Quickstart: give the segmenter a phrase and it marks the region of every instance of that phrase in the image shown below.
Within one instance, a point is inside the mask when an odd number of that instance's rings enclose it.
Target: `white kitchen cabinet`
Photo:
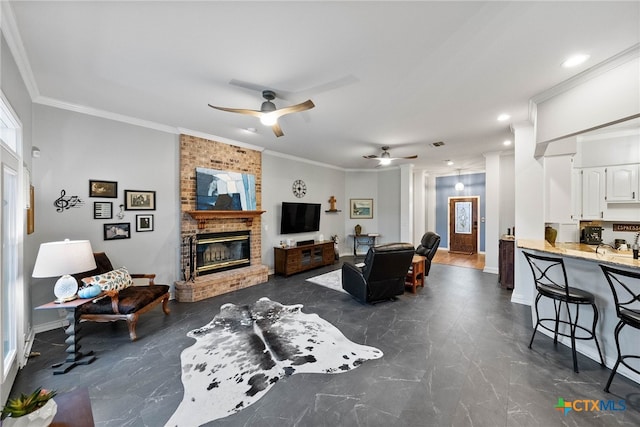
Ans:
[[[597,167],[593,168],[582,168],[582,219],[586,220],[603,219],[606,210],[605,195],[605,167]]]
[[[582,174],[580,169],[572,169],[571,174],[571,219],[578,222],[581,218],[582,212],[582,201],[583,197],[582,192]]]
[[[605,199],[607,203],[627,203],[640,201],[638,190],[639,183],[638,172],[638,164],[633,165],[611,166],[606,168],[606,188]]]
[[[550,223],[570,223],[579,219],[572,216],[573,211],[572,160],[572,155],[559,155],[559,156],[544,157],[544,175],[545,207],[545,222]]]

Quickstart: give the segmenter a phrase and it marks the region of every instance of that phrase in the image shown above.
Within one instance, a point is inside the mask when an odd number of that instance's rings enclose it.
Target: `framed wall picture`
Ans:
[[[125,190],[125,210],[156,210],[156,191],[126,190]]]
[[[154,216],[150,214],[144,214],[140,215],[136,215],[136,232],[146,232],[154,230]]]
[[[104,235],[104,240],[110,240],[127,239],[131,237],[130,223],[110,223],[103,225]]]
[[[117,182],[109,181],[89,180],[89,197],[117,198]]]
[[[94,202],[94,219],[112,219],[113,215],[112,210],[113,205],[112,202]]]
[[[355,219],[369,219],[373,218],[373,199],[350,199],[350,218]]]

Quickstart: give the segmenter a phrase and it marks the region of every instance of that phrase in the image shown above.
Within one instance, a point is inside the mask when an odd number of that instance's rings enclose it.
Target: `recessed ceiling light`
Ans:
[[[446,164],[450,166],[454,164],[454,162],[450,160],[448,160],[447,159]]]
[[[512,117],[508,114],[505,113],[501,114],[497,117],[498,122],[499,121],[505,121],[511,118]]]
[[[512,144],[512,141],[510,140],[505,140],[503,143],[503,145],[508,146]]]
[[[562,63],[562,67],[568,68],[576,66],[581,64],[591,57],[589,56],[591,55],[583,54],[578,54],[570,57]]]
[[[245,129],[246,131],[252,133],[256,133],[257,131],[257,129],[253,127],[250,127]]]

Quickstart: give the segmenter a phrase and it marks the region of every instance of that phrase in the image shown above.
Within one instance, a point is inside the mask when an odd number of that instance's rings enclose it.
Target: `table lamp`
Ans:
[[[82,240],[72,241],[66,238],[64,241],[41,243],[33,271],[32,277],[41,278],[61,276],[57,281],[54,287],[54,293],[56,297],[56,302],[66,302],[75,299],[78,288],[77,281],[70,274],[78,273],[92,270],[96,268],[96,265],[90,241],[86,240]]]

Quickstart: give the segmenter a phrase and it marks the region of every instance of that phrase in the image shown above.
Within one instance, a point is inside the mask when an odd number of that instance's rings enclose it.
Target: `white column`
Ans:
[[[413,208],[414,204],[413,183],[413,164],[405,164],[400,166],[400,199],[401,205],[400,209],[401,217],[400,238],[401,242],[413,243]]]
[[[501,177],[500,164],[500,152],[484,153],[485,161],[485,177],[486,181],[485,202],[485,263],[484,272],[489,273],[498,274],[498,243],[500,236],[500,181]]]
[[[424,170],[419,170],[413,172],[414,198],[414,218],[413,243],[415,247],[420,243],[422,236],[426,231],[426,224],[427,216],[426,211],[427,207],[426,200],[426,174]]]
[[[535,147],[534,128],[528,121],[513,125],[514,132],[515,158],[515,239],[525,239],[544,240],[544,205],[543,201],[544,187],[544,173],[542,159],[534,158]],[[529,267],[520,250],[516,249],[514,287],[511,301],[528,305],[532,305],[534,294],[534,288]]]

